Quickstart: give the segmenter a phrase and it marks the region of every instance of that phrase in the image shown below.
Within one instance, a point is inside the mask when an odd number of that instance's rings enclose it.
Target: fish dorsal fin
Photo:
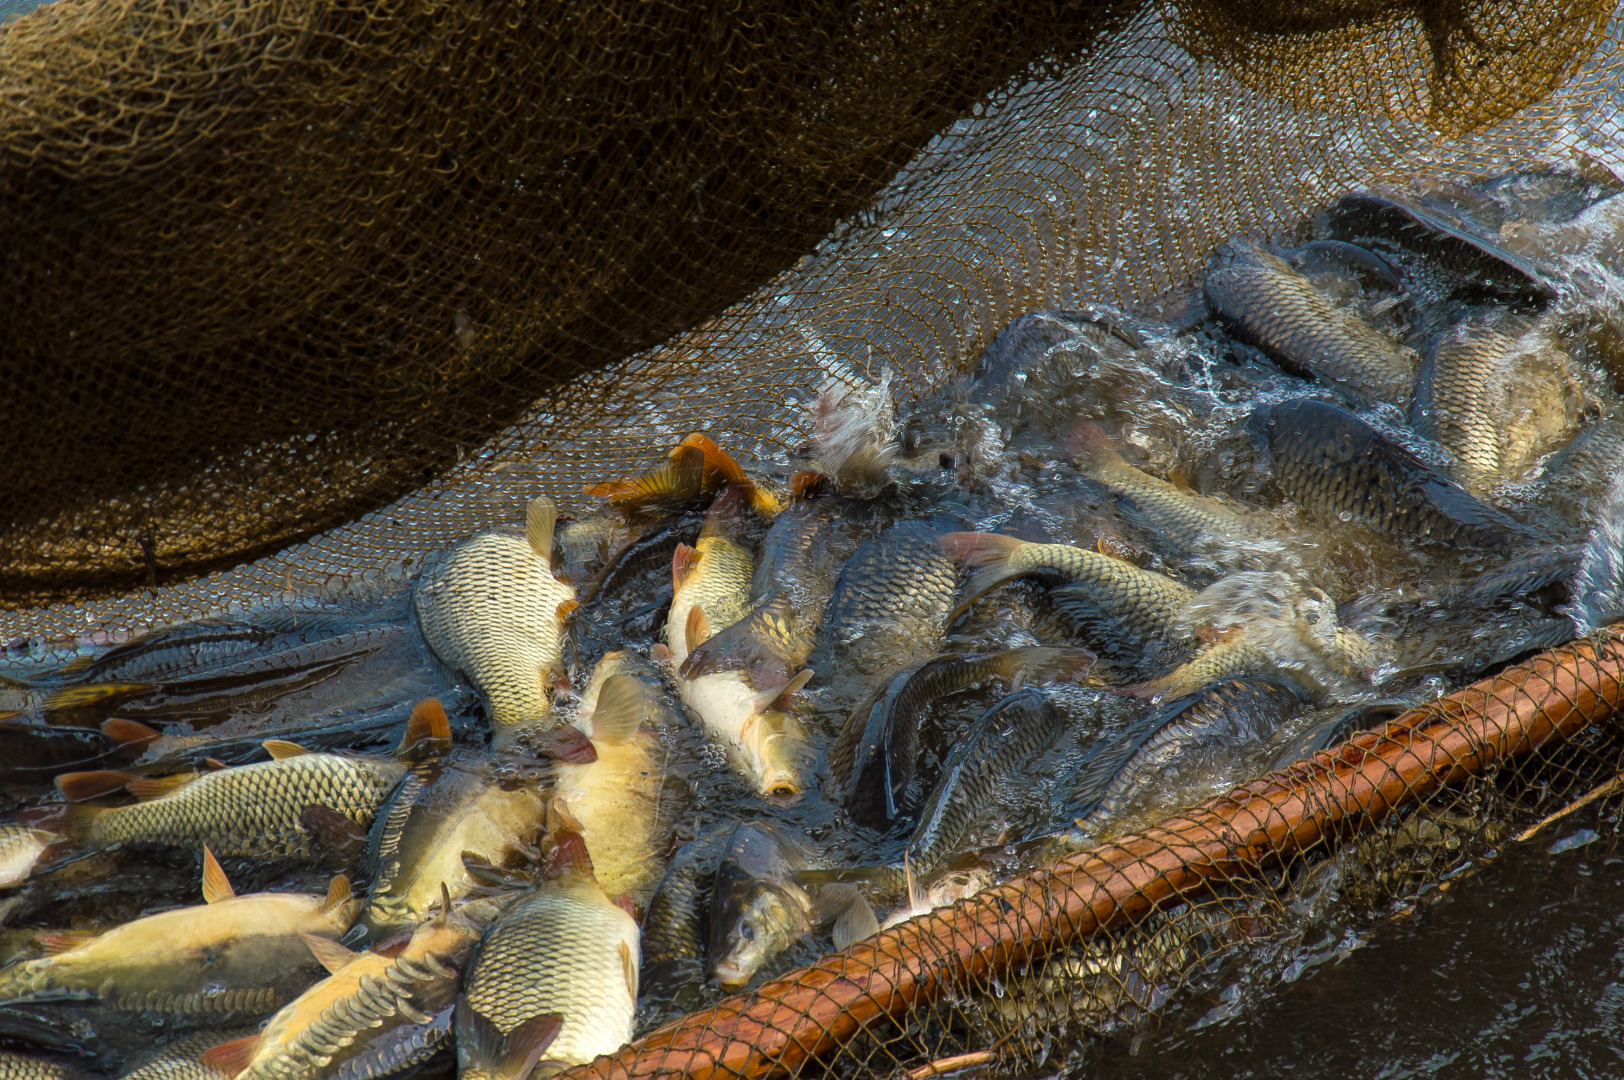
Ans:
[[[622,673],[611,676],[601,685],[592,715],[592,739],[611,742],[623,742],[633,737],[641,726],[645,704],[644,694],[636,676]]]
[[[398,757],[405,757],[410,754],[421,757],[423,751],[442,752],[447,748],[451,738],[449,719],[441,702],[437,698],[429,697],[418,703],[412,710],[396,752]]]
[[[685,625],[685,638],[686,646],[690,653],[705,641],[713,635],[706,615],[702,608],[696,604],[689,609]]]
[[[781,711],[789,709],[792,696],[805,687],[813,677],[813,669],[807,668],[798,673],[784,688],[771,704],[770,709]]]
[[[125,718],[113,717],[104,721],[100,727],[103,734],[121,744],[121,748],[127,750],[141,748],[148,743],[161,737],[161,733],[147,725]]]
[[[437,922],[439,926],[444,927],[448,925],[452,911],[452,899],[450,895],[448,885],[442,880],[440,887],[442,907]]]
[[[313,752],[295,742],[277,739],[268,739],[261,744],[273,760],[279,761],[312,753]]]
[[[529,1075],[562,1026],[563,1018],[558,1013],[533,1016],[504,1036],[489,1019],[473,1010],[464,996],[459,996],[455,1007],[454,1024],[457,1034],[458,1056],[465,1070],[495,1073],[506,1080],[522,1080]]]
[[[124,789],[136,777],[131,774],[107,770],[65,773],[56,777],[54,783],[66,802],[74,803],[96,798]]]
[[[656,664],[669,665],[674,661],[674,655],[665,643],[655,643],[650,647],[649,656]]]
[[[352,896],[350,882],[346,875],[339,874],[332,879],[321,909],[323,913],[330,912],[349,902]]]
[[[630,1000],[635,1004],[638,993],[638,967],[637,960],[629,942],[622,940],[619,944],[619,952],[622,964],[623,973]]]
[[[343,945],[331,939],[308,933],[301,933],[300,936],[314,958],[331,974],[336,974],[354,960],[357,954]]]
[[[852,889],[852,895],[849,902],[836,919],[832,928],[832,939],[837,950],[842,950],[879,932],[880,927],[872,906],[856,889]]]
[[[46,956],[55,956],[70,951],[96,939],[97,935],[92,935],[63,932],[40,931],[34,934],[34,941]]]
[[[528,505],[526,516],[526,538],[534,554],[550,564],[553,545],[557,514],[556,506],[551,499],[543,495],[532,499]]]
[[[162,777],[139,777],[131,780],[126,786],[126,790],[140,801],[146,802],[161,798],[181,789],[198,779],[198,773],[181,773]]]
[[[672,563],[673,590],[680,590],[701,560],[702,556],[698,549],[683,543],[679,543],[674,553]]]
[[[205,845],[203,852],[202,892],[206,903],[211,904],[235,897],[235,892],[229,880],[211,850]]]
[[[228,1076],[234,1077],[245,1069],[252,1058],[259,1039],[258,1034],[247,1036],[215,1045],[204,1052],[198,1059],[200,1063],[223,1072]]]

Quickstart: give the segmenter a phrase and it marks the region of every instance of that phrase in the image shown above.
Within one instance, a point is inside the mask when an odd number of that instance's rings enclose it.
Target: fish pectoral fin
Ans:
[[[298,744],[290,741],[277,739],[270,739],[263,742],[262,746],[273,760],[279,761],[308,754],[313,752]]]
[[[146,725],[130,719],[114,717],[104,721],[101,726],[102,733],[120,744],[121,749],[127,751],[140,749],[148,743],[161,737],[160,732]]]
[[[768,632],[763,624],[767,617],[758,609],[732,625],[713,634],[692,650],[678,672],[682,678],[692,680],[706,675],[738,670],[746,671],[752,685],[758,692],[776,697],[788,683],[799,666]]]
[[[215,856],[206,845],[203,849],[202,893],[206,902],[210,904],[235,897],[235,891]]]
[[[709,624],[707,615],[699,605],[695,604],[689,609],[684,628],[686,647],[690,655],[701,645],[713,636],[713,631]]]
[[[323,851],[344,862],[349,862],[360,856],[366,846],[367,830],[340,812],[322,804],[310,804],[305,807],[300,816],[301,827],[314,838]]]
[[[534,554],[551,565],[551,559],[557,516],[556,506],[551,499],[544,495],[532,499],[526,509],[526,538]]]
[[[137,777],[132,774],[108,770],[65,773],[56,777],[54,783],[64,800],[71,803],[86,801],[122,790]]]
[[[619,952],[622,963],[624,977],[630,999],[635,1004],[638,993],[638,962],[631,946],[627,941],[622,940],[619,944]]]
[[[479,882],[505,888],[523,888],[534,884],[534,876],[526,871],[497,866],[481,854],[470,851],[463,851],[460,856],[463,867],[468,876]]]
[[[335,910],[350,901],[352,897],[351,883],[345,874],[338,874],[330,881],[329,888],[321,909],[324,914]]]
[[[54,713],[68,712],[100,705],[111,706],[125,700],[157,689],[156,683],[114,682],[67,687],[53,692],[47,696],[41,708],[48,718]]]
[[[459,1058],[471,1065],[488,1069],[509,1080],[522,1080],[529,1075],[562,1026],[563,1017],[555,1013],[538,1015],[525,1021],[504,1036],[489,1019],[473,1010],[465,996],[459,996],[455,1008],[455,1025]]]
[[[812,680],[814,672],[809,668],[801,671],[789,682],[767,708],[773,711],[788,711],[792,706],[792,698]]]
[[[673,591],[680,590],[699,563],[702,557],[697,549],[684,543],[679,543],[673,555],[672,568]]]
[[[315,959],[331,974],[337,974],[355,959],[357,954],[334,940],[307,933],[301,933],[300,937]]]
[[[632,738],[640,728],[644,715],[646,698],[637,676],[622,673],[610,676],[601,685],[591,719],[592,727],[591,739],[622,743]],[[696,606],[689,615],[700,612]]]
[[[259,1039],[257,1034],[217,1044],[205,1051],[198,1059],[201,1064],[217,1069],[229,1076],[234,1077],[245,1069],[252,1058]]]
[[[100,935],[63,932],[41,931],[34,934],[34,940],[45,956],[55,956],[67,952],[96,939]]]
[[[451,733],[449,719],[441,702],[437,698],[429,697],[418,703],[412,710],[396,752],[397,757],[419,761],[431,756],[440,756],[450,749]]]
[[[878,933],[880,929],[876,914],[866,898],[852,886],[827,886],[820,892],[828,892],[832,890],[850,890],[851,895],[846,905],[835,920],[831,932],[833,942],[837,950],[843,950],[854,944]]]
[[[557,763],[574,764],[591,764],[597,760],[597,750],[588,736],[575,727],[564,727],[543,733],[532,740],[534,751],[537,755]]]

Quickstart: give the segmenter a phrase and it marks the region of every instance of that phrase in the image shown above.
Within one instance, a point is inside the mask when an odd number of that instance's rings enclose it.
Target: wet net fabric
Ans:
[[[1617,27],[1607,4],[1313,5],[1022,6],[801,7],[727,19],[602,7],[561,20],[470,5],[118,4],[60,0],[0,29],[0,213],[10,214],[0,279],[8,304],[0,355],[12,388],[0,557],[6,641],[109,633],[286,599],[366,592],[407,576],[447,542],[518,514],[537,490],[579,507],[581,483],[624,472],[687,431],[702,427],[747,457],[772,458],[801,440],[801,401],[826,375],[891,367],[904,395],[962,370],[1013,316],[1092,300],[1151,310],[1180,295],[1219,238],[1285,230],[1344,190],[1413,176],[1466,177],[1539,162],[1602,170],[1616,163]]]

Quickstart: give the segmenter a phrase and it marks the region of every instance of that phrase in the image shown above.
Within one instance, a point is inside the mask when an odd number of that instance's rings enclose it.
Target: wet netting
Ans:
[[[431,554],[490,525],[517,520],[538,491],[583,510],[582,484],[634,472],[692,430],[703,429],[748,464],[785,461],[803,440],[806,399],[824,381],[890,370],[902,401],[961,374],[1018,315],[1097,302],[1173,322],[1216,245],[1237,234],[1286,238],[1339,195],[1387,183],[1472,181],[1530,167],[1624,177],[1622,13],[1609,3],[1391,0],[1002,4],[979,0],[716,5],[59,0],[0,24],[0,354],[8,422],[0,426],[0,641],[30,664],[183,620],[399,591]],[[1328,895],[1373,919],[1447,884],[1489,852],[1624,789],[1624,639],[1609,629],[1529,658],[1223,796],[910,921],[654,1032],[574,1076],[939,1075],[968,1068],[1028,1076],[1075,1065],[1105,1038],[1224,988],[1266,988],[1317,934]]]

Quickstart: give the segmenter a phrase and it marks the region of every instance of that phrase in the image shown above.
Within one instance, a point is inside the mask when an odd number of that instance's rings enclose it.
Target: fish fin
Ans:
[[[575,764],[591,764],[597,760],[597,750],[589,738],[577,728],[565,727],[546,732],[534,739],[534,749],[538,756],[545,757],[556,763]]]
[[[622,964],[623,973],[630,1000],[635,1004],[638,994],[638,967],[637,960],[633,953],[630,943],[623,940],[619,944],[619,952]],[[627,912],[635,918],[635,912]]]
[[[1097,423],[1080,420],[1073,425],[1064,438],[1065,446],[1074,457],[1082,459],[1091,459],[1108,454],[1115,456],[1105,430]]]
[[[450,895],[448,886],[443,879],[440,886],[441,898],[441,910],[437,919],[437,925],[444,927],[448,925],[453,910],[452,899]]]
[[[690,442],[695,436],[690,436],[668,453],[668,460],[636,476],[589,485],[584,488],[586,494],[605,498],[637,511],[656,504],[668,506],[692,502],[699,497],[704,487],[706,468],[705,448]]]
[[[155,683],[113,682],[68,687],[57,690],[47,696],[41,710],[47,715],[87,708],[100,704],[110,704],[158,689]]]
[[[549,832],[564,831],[572,831],[578,834],[583,833],[584,827],[578,820],[565,800],[556,797],[549,806],[548,811],[547,828]]]
[[[245,1069],[252,1058],[260,1036],[255,1034],[214,1045],[198,1057],[199,1063],[218,1070],[233,1078]]]
[[[821,472],[814,470],[800,470],[791,474],[788,484],[792,500],[809,499],[822,494],[830,479]]]
[[[524,871],[496,866],[487,859],[475,852],[465,851],[461,853],[461,862],[466,873],[476,881],[505,888],[521,888],[534,884],[534,876]]]
[[[685,629],[686,647],[691,655],[700,645],[713,636],[706,614],[699,605],[695,604],[690,608],[686,618]]]
[[[61,835],[43,828],[34,827],[29,830],[30,835],[35,841],[47,846],[64,838]]]
[[[202,893],[206,903],[211,904],[224,900],[234,898],[236,894],[228,878],[211,850],[205,845],[203,849]]]
[[[205,758],[203,764],[213,771],[223,770],[229,767],[225,763],[216,757]]]
[[[810,682],[814,675],[813,669],[808,668],[803,670],[790,681],[768,707],[771,710],[788,711],[792,706],[791,698]]]
[[[46,956],[55,956],[70,951],[96,939],[98,935],[48,931],[39,931],[34,934],[34,940],[36,944]]]
[[[715,537],[727,538],[737,535],[744,527],[749,511],[754,507],[765,516],[772,516],[779,508],[776,499],[767,496],[772,505],[770,510],[760,507],[758,496],[766,495],[747,479],[744,484],[727,483],[713,501],[708,509],[699,534],[700,538]]]
[[[1032,679],[1071,682],[1080,681],[1093,672],[1098,659],[1095,653],[1085,648],[1036,647],[1029,650],[1023,669]]]
[[[630,893],[622,892],[612,898],[613,903],[624,911],[634,919],[637,919],[636,902]]]
[[[110,794],[121,790],[138,777],[131,774],[107,770],[65,773],[56,777],[54,783],[64,800],[71,803],[81,802]]]
[[[161,733],[146,725],[130,719],[116,717],[105,720],[101,726],[102,733],[109,738],[121,744],[121,749],[136,750],[143,748],[146,744],[161,737]]]
[[[402,758],[415,754],[419,757],[424,749],[442,753],[448,746],[428,746],[431,740],[448,745],[451,739],[450,723],[442,703],[436,697],[424,698],[412,709],[395,755]]]
[[[262,746],[273,760],[279,761],[308,754],[313,752],[298,744],[290,741],[277,739],[264,740]]]
[[[126,786],[126,791],[142,802],[149,802],[166,796],[190,784],[198,778],[198,773],[180,773],[162,777],[138,777],[131,780]]]
[[[972,570],[959,603],[949,618],[950,622],[962,615],[977,599],[998,586],[1026,572],[1016,564],[1015,556],[1028,543],[1015,537],[991,533],[957,532],[940,535],[936,541],[948,555]]]
[[[522,1080],[530,1074],[562,1026],[563,1018],[558,1014],[543,1014],[530,1018],[504,1036],[490,1020],[472,1009],[465,996],[459,995],[455,1008],[454,1023],[457,1034],[458,1057],[466,1069],[472,1068],[493,1073],[507,1080]]]
[[[553,847],[549,855],[546,869],[548,878],[558,877],[569,872],[593,873],[593,864],[584,840],[578,831],[566,828],[555,831]]]
[[[636,734],[641,724],[645,708],[644,694],[636,676],[628,674],[615,674],[605,680],[600,688],[592,716],[592,739],[613,742],[625,742]]]
[[[340,874],[331,879],[327,893],[321,909],[323,913],[330,912],[349,902],[352,897],[351,885],[346,875]]]
[[[391,959],[399,957],[409,945],[414,933],[411,927],[398,932],[372,947],[370,951],[375,955]]]
[[[337,974],[356,958],[358,954],[334,940],[308,933],[301,933],[300,937],[314,958],[331,974]]]
[[[880,929],[877,917],[871,905],[857,890],[852,889],[853,896],[835,921],[831,933],[836,950],[843,950],[856,943],[877,934]]]
[[[551,564],[551,559],[557,516],[556,506],[551,499],[545,496],[538,496],[530,501],[527,507],[526,518],[526,537],[530,547],[535,555]]]
[[[747,504],[765,517],[772,517],[782,509],[780,502],[772,493],[758,486],[745,472],[736,459],[713,440],[701,433],[692,433],[679,445],[699,447],[703,455],[704,469],[701,491],[720,491],[722,499],[733,493],[739,507]]]
[[[581,605],[579,601],[571,598],[559,602],[555,609],[555,617],[560,622],[565,622]]]
[[[94,654],[88,654],[77,657],[54,669],[50,673],[53,678],[63,678],[78,674],[88,668],[97,661],[98,657]]]
[[[679,543],[673,555],[672,566],[672,577],[674,590],[680,590],[702,558],[700,552],[695,548],[683,543]]]
[[[314,838],[321,850],[346,863],[358,858],[366,846],[367,830],[342,813],[325,805],[312,803],[306,806],[300,816],[300,826]]]
[[[652,661],[662,666],[671,664],[674,656],[669,647],[663,643],[655,643],[650,648],[649,654]]]

